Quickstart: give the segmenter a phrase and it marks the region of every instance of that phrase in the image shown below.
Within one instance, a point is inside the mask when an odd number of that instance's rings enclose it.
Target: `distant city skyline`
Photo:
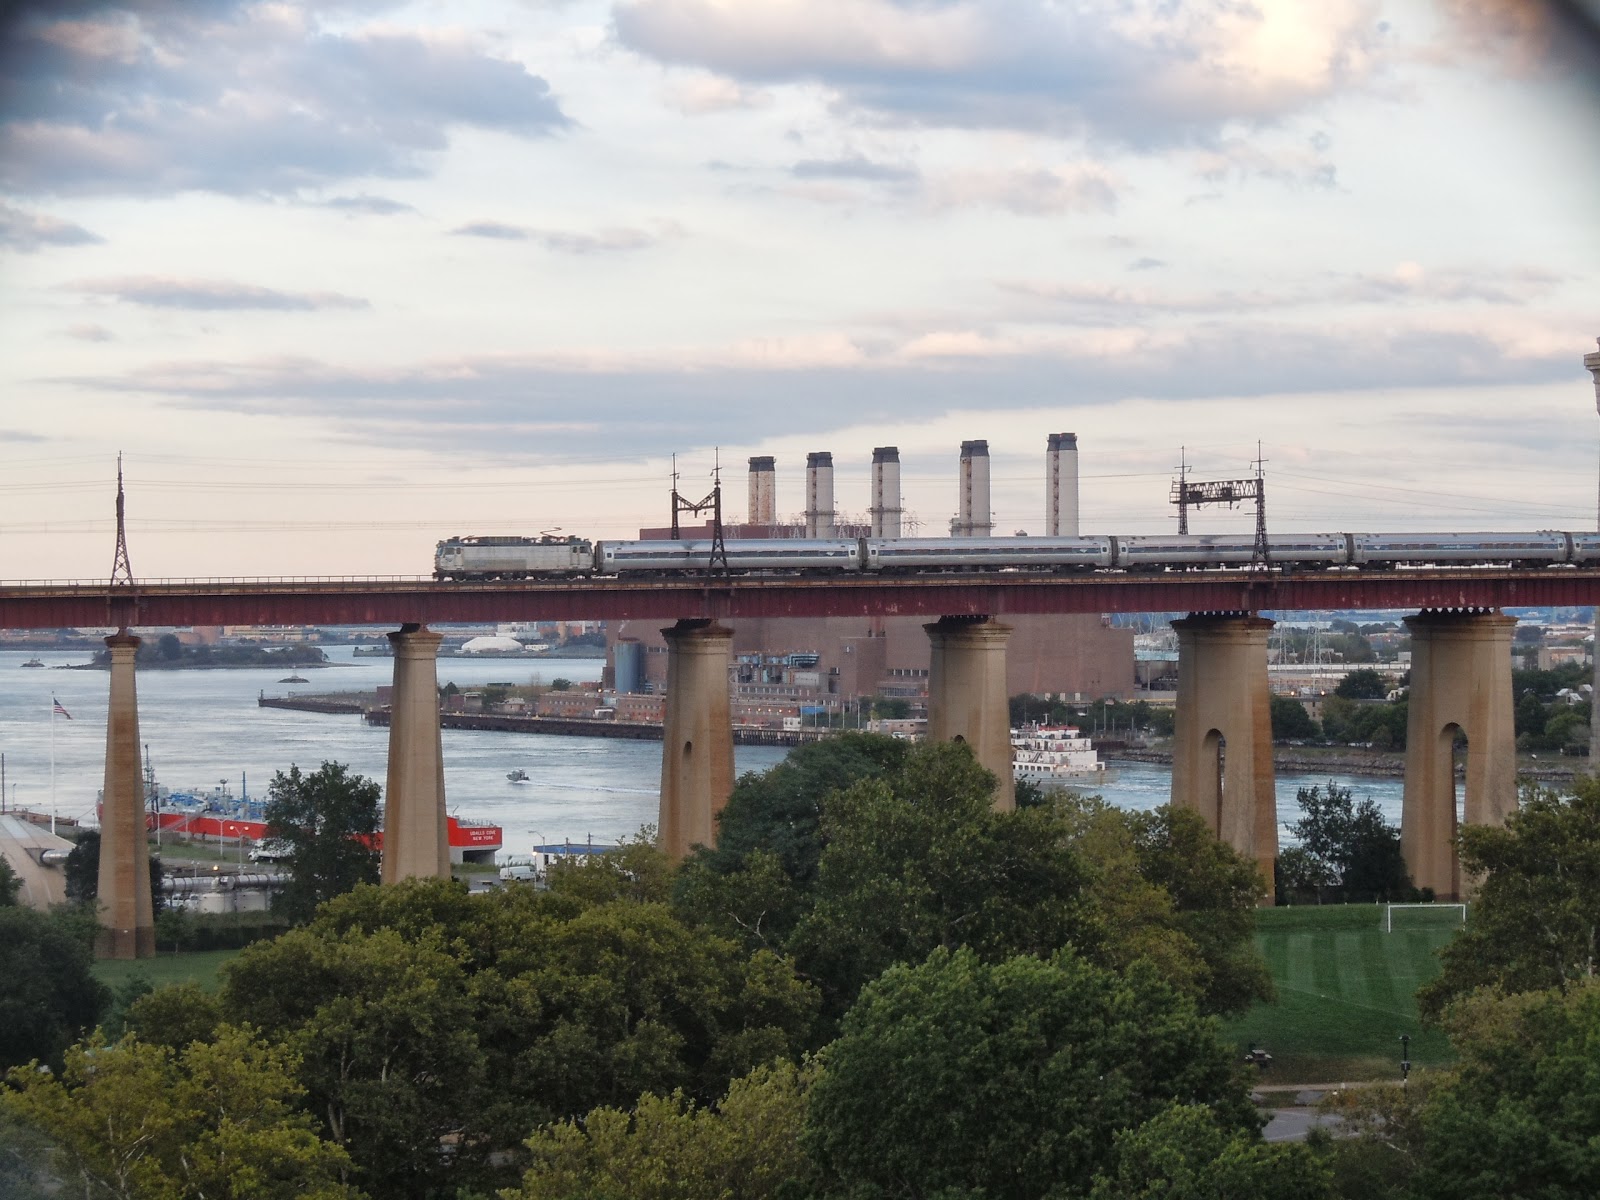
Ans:
[[[610,538],[666,523],[673,452],[686,494],[704,495],[719,455],[729,519],[744,519],[746,457],[775,455],[779,515],[801,511],[806,453],[832,451],[840,511],[865,513],[872,447],[900,447],[906,509],[934,536],[956,511],[960,441],[990,442],[995,533],[1043,533],[1046,435],[1079,434],[1084,533],[1172,530],[1166,487],[1183,452],[1198,477],[1243,476],[1261,443],[1271,529],[1595,528],[1600,427],[1583,358],[1600,334],[1600,66],[1588,0],[1347,0],[1057,5],[1041,0],[574,0],[570,2],[93,4],[21,6],[0,30],[0,577],[91,578],[110,574],[115,455],[123,453],[135,575],[426,574],[435,540],[455,534],[564,532]],[[1250,515],[1204,512],[1195,530],[1242,529]]]

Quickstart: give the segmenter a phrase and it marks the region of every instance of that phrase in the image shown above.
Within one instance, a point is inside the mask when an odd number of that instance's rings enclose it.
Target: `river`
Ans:
[[[349,646],[325,647],[333,665],[319,669],[299,668],[308,684],[283,684],[284,667],[140,672],[138,678],[141,731],[158,781],[176,790],[212,786],[225,778],[237,794],[243,781],[252,795],[262,794],[275,771],[334,760],[384,783],[389,730],[367,726],[360,717],[259,708],[257,696],[366,690],[391,681],[391,659],[354,657]],[[657,820],[660,742],[445,729],[443,739],[448,807],[460,816],[494,821],[503,827],[505,852],[525,853],[536,843],[568,840],[616,841]],[[0,750],[5,756],[7,803],[93,822],[96,793],[102,784],[108,675],[102,671],[21,668],[31,652],[0,651]],[[599,679],[601,659],[491,660],[440,658],[438,679],[465,687],[493,683]],[[1156,807],[1169,799],[1170,771],[1165,765],[1121,762],[1102,793],[1109,802],[1138,811]],[[1333,775],[1334,782],[1375,799],[1391,822],[1400,821],[1400,779]],[[1294,821],[1298,788],[1327,782],[1329,776],[1280,775],[1276,781],[1280,821]],[[788,752],[782,747],[742,746],[734,748],[737,772],[767,770]],[[36,655],[52,668],[84,664],[89,654],[45,651]],[[510,784],[505,776],[515,768],[528,772],[530,783]],[[52,700],[58,700],[72,718],[52,717]]]

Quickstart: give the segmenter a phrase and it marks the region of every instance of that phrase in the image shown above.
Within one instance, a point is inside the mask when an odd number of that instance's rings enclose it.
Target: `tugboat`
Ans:
[[[529,783],[530,778],[526,771],[519,769],[514,769],[507,774],[507,781],[513,784]]]
[[[1011,731],[1014,780],[1032,782],[1041,788],[1064,787],[1098,788],[1112,778],[1087,737],[1082,736],[1078,728],[1070,726],[1046,726],[1040,725]]]

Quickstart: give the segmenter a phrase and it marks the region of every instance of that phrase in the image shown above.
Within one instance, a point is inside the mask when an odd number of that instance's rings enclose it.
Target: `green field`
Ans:
[[[224,949],[161,954],[141,960],[96,960],[93,974],[109,987],[119,989],[132,977],[141,976],[156,988],[175,983],[194,982],[207,991],[215,991],[220,984],[218,969],[240,951],[231,949]]]
[[[1288,1083],[1398,1077],[1402,1034],[1410,1035],[1410,1059],[1418,1065],[1437,1065],[1453,1060],[1448,1041],[1440,1031],[1422,1029],[1413,999],[1416,989],[1439,973],[1436,952],[1460,931],[1460,909],[1398,910],[1393,933],[1383,932],[1383,908],[1374,905],[1270,908],[1259,911],[1257,940],[1278,987],[1279,999],[1226,1023],[1226,1034],[1242,1048],[1252,1042],[1273,1054],[1272,1078]]]

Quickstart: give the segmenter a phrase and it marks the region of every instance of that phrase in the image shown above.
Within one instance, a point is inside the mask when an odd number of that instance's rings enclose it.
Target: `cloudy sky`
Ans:
[[[931,534],[954,513],[959,441],[987,437],[994,457],[996,527],[1041,533],[1046,434],[1080,434],[1085,532],[1157,532],[1174,527],[1166,491],[1181,454],[1202,478],[1240,476],[1261,443],[1273,529],[1594,528],[1600,423],[1583,357],[1600,337],[1600,113],[1593,2],[1556,7],[1510,0],[460,0],[408,4],[153,0],[145,4],[58,3],[12,12],[0,40],[0,578],[98,577],[110,571],[115,454],[125,454],[132,566],[142,576],[424,573],[440,536],[554,529],[613,538],[665,520],[673,453],[685,493],[704,494],[720,456],[732,518],[744,516],[746,456],[777,456],[780,511],[799,511],[807,451],[833,451],[841,511],[864,512],[872,447],[899,445],[908,507]],[[1195,529],[1236,528],[1243,516],[1199,516]]]

